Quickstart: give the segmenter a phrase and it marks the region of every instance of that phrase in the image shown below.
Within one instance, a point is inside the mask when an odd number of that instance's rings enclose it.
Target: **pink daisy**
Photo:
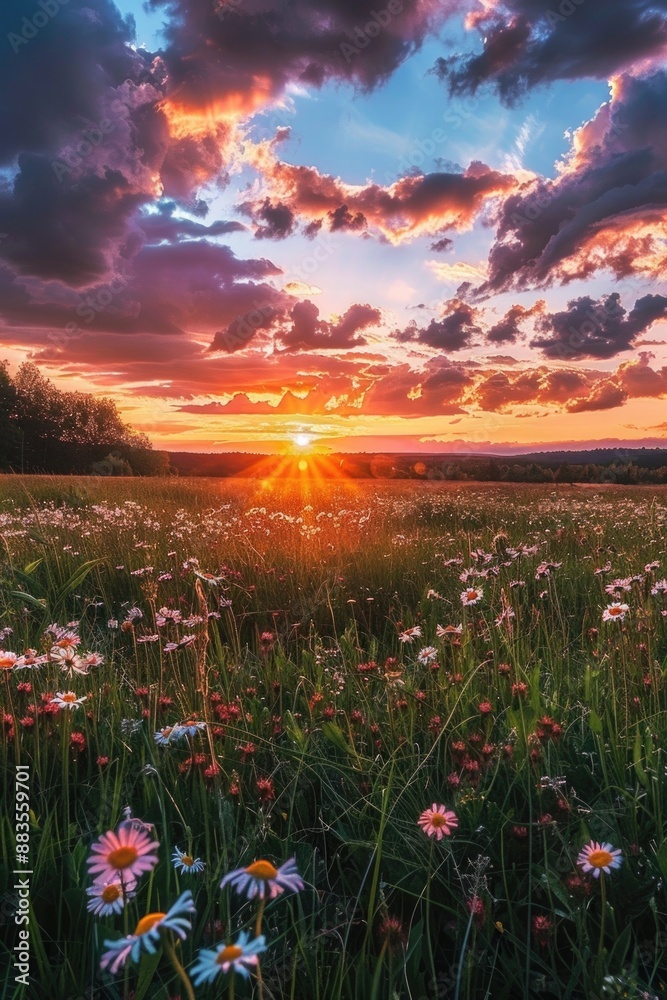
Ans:
[[[439,841],[445,836],[451,835],[453,829],[458,828],[458,818],[454,812],[446,809],[445,805],[438,805],[434,802],[431,808],[423,811],[418,820],[418,824],[426,835],[430,837],[434,837]]]
[[[115,877],[119,877],[126,882],[136,879],[153,868],[159,859],[155,853],[160,843],[150,838],[146,831],[124,823],[119,826],[117,832],[109,831],[101,836],[91,847],[91,854],[87,862],[91,876],[97,881],[110,881]]]
[[[620,849],[614,849],[611,844],[605,843],[600,844],[591,840],[580,852],[577,859],[577,863],[585,873],[592,872],[594,878],[599,878],[601,873],[610,874],[611,870],[620,868],[622,861],[622,853]]]

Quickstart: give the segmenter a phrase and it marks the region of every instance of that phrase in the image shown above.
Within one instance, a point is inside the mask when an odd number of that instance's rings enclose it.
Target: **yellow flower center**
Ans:
[[[216,963],[221,965],[225,963],[235,961],[243,955],[243,949],[236,945],[228,945],[219,952],[216,959]]]
[[[466,595],[467,599],[469,600],[473,600],[477,598],[479,593],[475,590],[469,590]]]
[[[14,665],[15,661],[13,657],[6,656],[2,656],[0,659],[0,669],[11,669]]]
[[[148,932],[158,923],[165,918],[166,913],[160,912],[145,915],[138,923],[135,930],[135,936],[140,936]]]
[[[186,721],[182,724],[185,727],[190,727],[195,726],[197,725],[197,721],[191,719]]]
[[[121,895],[121,890],[117,885],[113,884],[105,887],[101,893],[101,898],[106,904],[114,903]]]
[[[613,607],[609,609],[609,614],[613,616],[619,615],[623,614],[623,609],[622,609],[618,607]]]
[[[187,867],[191,867],[193,864],[193,857],[188,855],[180,855],[180,862]]]
[[[259,880],[270,881],[276,878],[278,873],[276,868],[269,862],[265,860],[260,860],[255,862],[246,868],[246,873],[252,877]]]
[[[63,694],[62,698],[63,702],[72,703],[76,701],[76,695],[71,692]]]
[[[446,818],[443,814],[439,813],[432,813],[430,819],[431,825],[436,828],[439,828],[446,825]]]
[[[611,864],[613,860],[612,854],[605,850],[601,849],[590,852],[588,856],[588,861],[590,865],[596,868],[601,869]]]
[[[138,852],[134,846],[125,845],[110,852],[107,859],[109,864],[116,869],[124,869],[131,866],[134,861],[138,858]]]

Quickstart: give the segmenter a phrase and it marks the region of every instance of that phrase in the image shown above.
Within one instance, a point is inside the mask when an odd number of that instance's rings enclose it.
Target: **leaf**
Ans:
[[[325,738],[340,749],[347,755],[356,757],[355,749],[350,745],[346,739],[344,734],[338,725],[330,722],[323,722],[321,729],[322,733]]]
[[[595,711],[591,710],[587,717],[589,727],[594,734],[601,735],[603,731],[603,726],[602,721]]]
[[[162,955],[162,949],[158,949],[153,955],[144,954],[141,961],[137,986],[134,995],[134,1000],[143,1000],[153,980],[154,976]]]
[[[646,789],[649,785],[649,779],[643,766],[642,759],[643,760],[641,735],[638,730],[633,747],[633,763],[635,771],[639,780]]]
[[[80,586],[92,570],[97,566],[106,563],[105,558],[96,558],[98,559],[89,560],[77,568],[60,590],[58,597],[59,602],[66,596]]]
[[[283,718],[284,728],[286,732],[301,750],[306,748],[308,741],[308,737],[299,726],[291,712],[285,711]]]
[[[39,557],[39,558],[31,562],[24,567],[23,572],[24,574],[29,576],[31,574],[39,567],[44,560],[44,557]]]
[[[612,972],[615,970],[620,972],[623,967],[626,954],[627,953],[633,929],[633,924],[629,921],[614,943],[609,959],[609,967]]]
[[[541,709],[540,673],[540,667],[536,666],[531,673],[530,678],[530,703],[535,712],[539,713]]]
[[[10,595],[36,607],[43,611],[46,607],[46,599],[38,599],[27,593],[22,591],[9,591]]]
[[[656,861],[662,876],[667,882],[667,840],[664,840],[655,853]]]

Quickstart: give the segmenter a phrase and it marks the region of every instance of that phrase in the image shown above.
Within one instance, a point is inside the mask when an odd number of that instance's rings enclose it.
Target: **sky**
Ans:
[[[174,451],[282,451],[293,442],[324,451],[525,451],[598,446],[661,446],[667,429],[667,0],[147,0],[3,0],[0,23],[0,359],[35,362],[59,387],[113,396],[125,418],[159,447]]]

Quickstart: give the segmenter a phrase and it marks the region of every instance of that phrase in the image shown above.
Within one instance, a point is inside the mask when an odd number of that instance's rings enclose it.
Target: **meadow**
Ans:
[[[2,996],[72,1000],[229,997],[241,1000],[467,1000],[657,998],[667,997],[667,677],[667,488],[302,481],[158,480],[0,477],[0,658],[3,711],[0,897]],[[28,977],[17,982],[20,948],[27,950]],[[29,872],[29,894],[16,889],[16,870]]]

